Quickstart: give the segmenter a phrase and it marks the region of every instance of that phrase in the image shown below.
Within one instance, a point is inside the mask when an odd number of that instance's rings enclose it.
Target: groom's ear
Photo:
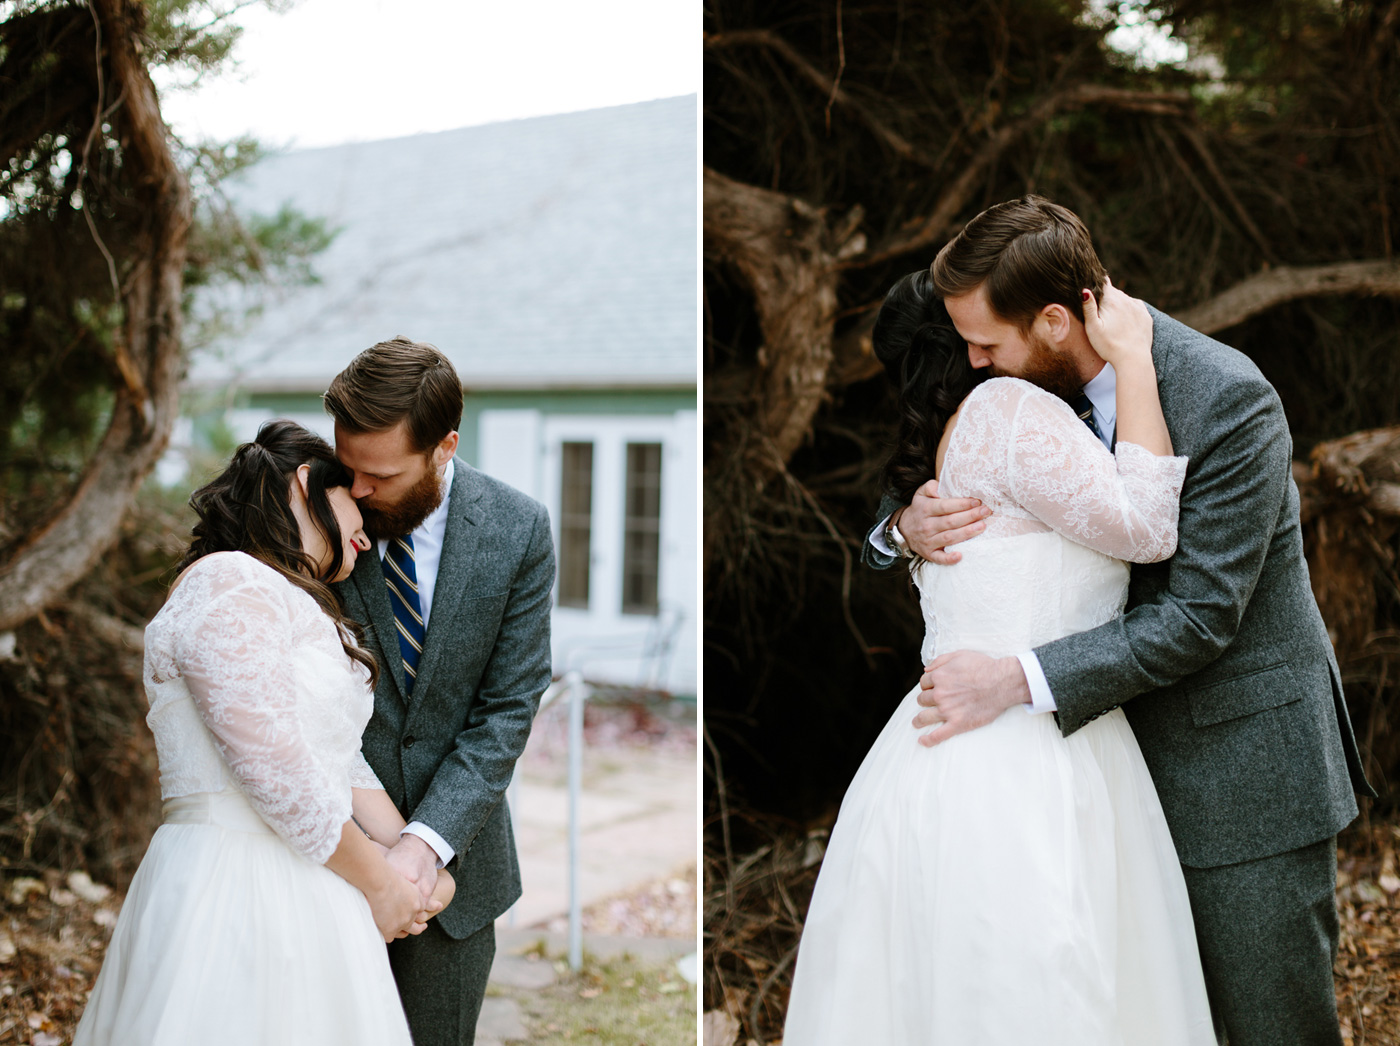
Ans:
[[[1036,323],[1045,337],[1053,344],[1061,345],[1072,336],[1076,319],[1064,305],[1053,303],[1043,307],[1037,316]]]
[[[459,443],[459,434],[455,430],[447,434],[432,451],[432,460],[434,467],[441,468],[454,456]]]

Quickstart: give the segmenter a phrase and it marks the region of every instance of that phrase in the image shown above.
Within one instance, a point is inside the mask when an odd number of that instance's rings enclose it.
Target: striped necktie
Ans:
[[[386,581],[397,628],[407,692],[412,693],[425,633],[425,627],[421,611],[412,538],[411,535],[391,539],[381,564]]]
[[[1102,435],[1094,419],[1092,403],[1087,395],[1081,391],[1078,397],[1071,401],[1070,405],[1080,420],[1084,422],[1093,434],[1102,442]]]

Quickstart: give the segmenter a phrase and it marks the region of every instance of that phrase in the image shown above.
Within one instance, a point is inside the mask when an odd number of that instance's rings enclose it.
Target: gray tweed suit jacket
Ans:
[[[361,555],[350,578],[337,586],[349,617],[365,624],[365,642],[381,666],[373,716],[363,735],[363,754],[405,819],[425,822],[456,850],[448,869],[457,881],[454,901],[437,919],[446,934],[460,940],[491,922],[520,896],[521,883],[509,813],[503,796],[527,739],[540,696],[551,680],[550,616],[555,557],[546,508],[513,488],[456,460],[449,498],[449,518],[414,694],[408,697],[393,615],[377,554]]]
[[[1191,458],[1182,494],[1177,553],[1164,563],[1133,566],[1127,614],[1097,628],[1060,639],[1035,650],[1057,702],[1059,728],[1066,737],[1103,713],[1123,704],[1155,782],[1182,864],[1211,868],[1292,850],[1331,837],[1358,813],[1353,792],[1375,796],[1362,770],[1332,648],[1310,587],[1299,521],[1299,495],[1291,473],[1292,442],[1281,403],[1271,385],[1247,357],[1152,308],[1154,358],[1163,410],[1176,453]],[[878,568],[893,563],[866,542],[865,559]]]

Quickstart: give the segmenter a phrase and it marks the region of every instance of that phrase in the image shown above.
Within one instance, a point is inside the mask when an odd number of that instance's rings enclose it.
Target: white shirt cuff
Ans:
[[[400,835],[412,834],[418,837],[428,844],[438,856],[438,867],[442,868],[454,858],[455,852],[442,838],[439,834],[422,822],[416,821],[410,823],[401,831]]]
[[[1027,709],[1029,714],[1041,714],[1057,711],[1057,705],[1037,656],[1031,651],[1016,655],[1023,669],[1031,695],[1031,702]]]
[[[900,554],[886,541],[886,533],[891,514],[883,518],[869,537],[869,543],[878,551],[887,556],[898,558]]]

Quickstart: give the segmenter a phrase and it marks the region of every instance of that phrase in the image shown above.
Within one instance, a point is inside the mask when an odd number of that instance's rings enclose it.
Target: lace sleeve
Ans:
[[[1162,561],[1172,555],[1176,548],[1179,499],[1187,464],[1185,457],[1159,457],[1136,445],[1119,442],[1113,456],[1061,399],[1030,386],[1015,405],[1008,450],[1007,477],[1013,500],[1065,537],[1118,559],[1141,563]]]
[[[322,864],[337,847],[341,829],[351,812],[349,790],[330,787],[333,777],[304,738],[291,667],[291,623],[285,581],[260,564],[228,562],[232,557],[218,557],[226,562],[209,564],[205,597],[175,641],[175,653],[182,677],[219,750],[247,798],[263,819],[298,852]]]
[[[383,785],[365,759],[362,752],[357,752],[350,763],[349,772],[350,784],[352,788],[376,790],[383,790]]]

